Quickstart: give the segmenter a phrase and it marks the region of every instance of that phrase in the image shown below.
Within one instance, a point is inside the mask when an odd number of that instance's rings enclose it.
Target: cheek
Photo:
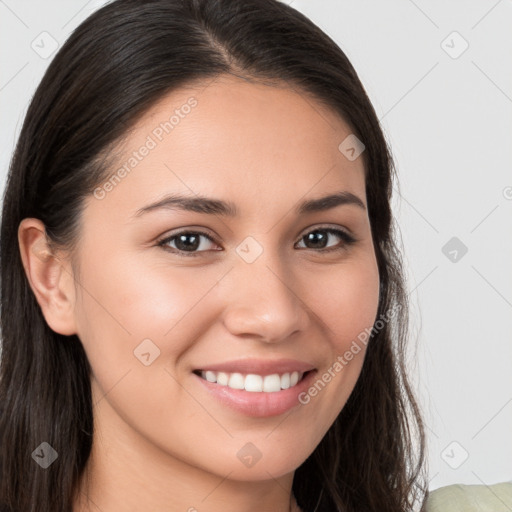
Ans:
[[[323,275],[320,273],[316,275],[315,286],[310,288],[316,292],[309,294],[312,309],[318,314],[326,331],[326,337],[329,341],[332,349],[335,349],[337,353],[344,352],[354,339],[367,328],[371,328],[376,319],[378,309],[380,284],[377,264],[375,259],[371,254],[363,258],[345,263],[335,270],[331,270]]]
[[[136,255],[130,258],[94,254],[83,262],[81,303],[77,309],[77,320],[79,335],[90,362],[95,376],[105,390],[113,386],[122,375],[132,368],[136,370],[159,367],[161,371],[165,366],[172,371],[182,355],[192,346],[207,322],[211,322],[216,314],[206,296],[222,276],[221,272],[203,272],[198,268],[175,266],[172,270]],[[205,304],[209,304],[210,311]]]
[[[314,289],[316,293],[309,293],[311,309],[317,312],[325,333],[322,349],[329,356],[325,358],[325,364],[310,387],[300,399],[303,406],[315,411],[304,420],[310,422],[308,430],[311,434],[309,445],[316,445],[341,411],[357,383],[364,361],[369,335],[376,319],[379,300],[379,275],[376,261],[371,255],[366,258],[357,259],[339,267],[337,273],[331,270],[323,276],[318,274]]]
[[[85,329],[101,329],[103,333],[102,338],[107,333],[116,335],[110,340],[113,344],[117,338],[129,339],[130,343],[152,336],[161,340],[190,314],[195,305],[208,290],[210,286],[199,272],[192,272],[188,269],[178,267],[172,273],[167,269],[151,268],[140,260],[123,258],[117,261],[111,258],[104,263],[90,258],[84,266],[84,287],[82,309],[89,319],[81,325]]]

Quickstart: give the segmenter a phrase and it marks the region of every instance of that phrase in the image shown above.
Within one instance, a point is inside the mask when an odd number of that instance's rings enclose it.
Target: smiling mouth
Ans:
[[[211,383],[237,390],[243,390],[251,392],[270,393],[277,392],[294,387],[300,382],[310,373],[315,370],[303,372],[293,371],[295,372],[277,373],[269,375],[247,374],[232,372],[234,373],[198,370],[196,370],[192,373]]]

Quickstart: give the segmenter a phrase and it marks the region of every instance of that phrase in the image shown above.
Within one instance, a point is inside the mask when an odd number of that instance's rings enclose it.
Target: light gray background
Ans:
[[[410,368],[428,429],[430,489],[453,483],[489,484],[512,479],[512,96],[512,1],[342,0],[285,0],[314,21],[338,43],[354,65],[372,101],[392,147],[400,177],[400,190],[395,189],[394,208],[401,229],[411,304],[411,339]],[[52,57],[39,56],[50,48],[52,37],[61,45],[72,30],[105,1],[67,0],[0,0],[0,79],[1,145],[0,166],[3,192],[8,164],[29,100]],[[442,248],[455,236],[455,245]],[[462,255],[461,242],[469,249]]]

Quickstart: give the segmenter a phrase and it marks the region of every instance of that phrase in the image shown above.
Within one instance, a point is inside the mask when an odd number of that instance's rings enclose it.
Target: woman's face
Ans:
[[[116,438],[131,452],[188,468],[196,468],[236,480],[262,480],[291,473],[312,453],[343,407],[358,380],[366,348],[357,335],[371,328],[376,318],[379,295],[379,278],[367,209],[363,160],[342,143],[352,131],[337,115],[310,98],[290,90],[257,85],[224,75],[211,83],[171,93],[151,109],[129,133],[110,175],[86,201],[78,250],[79,270],[75,311],[76,330],[93,369],[92,384],[95,421],[103,439]],[[313,200],[341,193],[355,195],[363,205],[329,201],[316,208],[300,208]],[[352,243],[329,229],[343,231],[356,240]],[[199,197],[208,199],[212,203],[199,203]],[[179,195],[183,202],[169,201]],[[294,383],[303,372],[305,380]]]

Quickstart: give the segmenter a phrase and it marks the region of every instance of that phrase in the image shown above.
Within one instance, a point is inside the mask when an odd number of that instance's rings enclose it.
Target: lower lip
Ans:
[[[317,370],[312,370],[303,379],[294,386],[290,388],[276,392],[252,392],[241,390],[233,389],[229,387],[210,382],[193,373],[192,375],[201,382],[201,383],[209,393],[223,404],[240,413],[253,417],[268,417],[280,415],[300,404],[298,396],[307,390]]]

